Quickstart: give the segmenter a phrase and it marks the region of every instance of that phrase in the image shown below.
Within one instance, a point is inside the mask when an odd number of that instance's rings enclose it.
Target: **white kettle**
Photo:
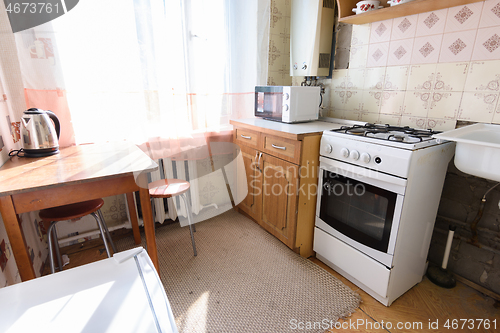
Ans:
[[[21,131],[24,156],[29,157],[42,157],[57,154],[59,151],[59,145],[58,141],[60,134],[60,123],[58,118],[52,111],[33,108],[24,111],[21,121],[22,126]]]

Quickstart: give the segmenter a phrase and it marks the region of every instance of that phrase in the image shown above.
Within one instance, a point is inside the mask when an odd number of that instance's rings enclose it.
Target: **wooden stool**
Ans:
[[[150,197],[153,198],[170,198],[175,196],[179,196],[183,199],[186,209],[189,226],[194,254],[194,256],[198,256],[197,255],[196,247],[193,232],[194,228],[192,221],[192,216],[191,207],[188,196],[186,194],[190,187],[190,183],[184,180],[174,179],[162,179],[153,182],[148,185]]]
[[[48,235],[49,255],[51,268],[51,272],[55,274],[55,266],[52,245],[54,244],[59,266],[59,270],[62,271],[62,262],[59,249],[57,233],[55,227],[56,223],[60,221],[77,219],[90,214],[95,218],[101,234],[106,250],[108,257],[112,257],[106,239],[107,236],[115,253],[117,252],[106,225],[100,209],[104,203],[103,199],[96,199],[83,202],[61,206],[40,210],[39,215],[42,220],[50,223],[48,230]]]

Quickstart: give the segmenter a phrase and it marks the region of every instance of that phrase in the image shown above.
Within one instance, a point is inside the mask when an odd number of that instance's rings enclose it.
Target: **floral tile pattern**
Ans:
[[[482,9],[481,18],[479,24],[479,28],[483,28],[500,25],[500,0],[491,0],[489,1],[485,1]]]
[[[442,10],[418,14],[418,18],[416,30],[416,37],[427,36],[431,35],[442,34],[444,31],[448,9],[444,9]]]
[[[449,8],[445,28],[445,32],[452,32],[468,30],[474,30],[478,28],[479,23],[483,5],[482,1],[481,2],[468,4],[464,6],[460,6]]]

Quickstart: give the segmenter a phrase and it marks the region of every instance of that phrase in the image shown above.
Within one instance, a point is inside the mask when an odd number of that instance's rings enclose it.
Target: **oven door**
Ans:
[[[316,226],[382,263],[388,267],[392,267],[392,260],[401,213],[406,180],[368,169],[355,166],[350,164],[328,159],[322,157],[320,163],[319,186],[319,194],[317,203]]]

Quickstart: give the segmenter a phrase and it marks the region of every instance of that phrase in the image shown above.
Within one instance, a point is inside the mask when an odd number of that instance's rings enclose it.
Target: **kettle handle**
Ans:
[[[56,114],[49,110],[47,110],[45,111],[50,118],[51,119],[53,120],[55,127],[56,133],[59,140],[60,137],[60,123],[58,118],[56,115]]]

